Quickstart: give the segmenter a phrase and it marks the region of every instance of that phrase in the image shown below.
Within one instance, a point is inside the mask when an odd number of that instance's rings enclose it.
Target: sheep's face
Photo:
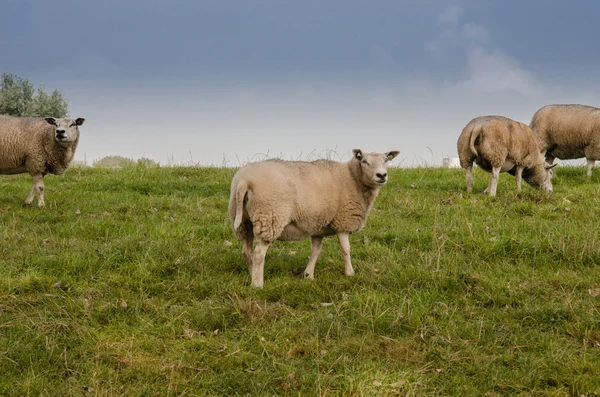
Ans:
[[[382,186],[386,183],[388,178],[387,169],[388,162],[395,158],[399,153],[399,151],[392,151],[385,153],[369,153],[363,154],[360,149],[354,149],[353,151],[355,159],[360,162],[362,181],[366,186]]]
[[[79,136],[79,131],[78,127],[84,123],[85,119],[81,118],[74,119],[68,118],[57,119],[49,117],[50,118],[44,118],[47,122],[55,127],[54,135],[57,142],[62,145],[68,145],[77,140]]]
[[[546,173],[544,181],[541,186],[542,190],[546,191],[551,193],[553,190],[551,179],[553,177],[554,173],[554,169],[553,168],[558,164],[550,165],[544,162],[544,166]]]

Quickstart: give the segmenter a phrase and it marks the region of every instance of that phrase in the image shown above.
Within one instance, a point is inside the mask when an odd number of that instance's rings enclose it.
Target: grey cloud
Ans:
[[[464,37],[471,40],[478,42],[484,42],[488,40],[490,35],[488,30],[484,27],[480,25],[473,23],[467,23],[462,26],[461,31]]]
[[[457,25],[459,19],[464,13],[464,8],[459,5],[449,5],[443,12],[439,14],[438,18],[438,22],[444,24],[448,24],[452,26]]]
[[[600,53],[588,50],[595,44],[600,3],[583,0],[575,7],[570,3],[541,1],[465,2],[451,6],[439,1],[308,0],[294,3],[269,0],[231,2],[214,0],[141,1],[11,0],[3,4],[0,20],[1,69],[28,77],[50,89],[62,89],[70,103],[71,113],[87,117],[78,156],[89,160],[111,154],[135,157],[146,155],[161,161],[221,163],[224,156],[233,163],[266,152],[293,158],[330,149],[346,155],[355,146],[376,150],[400,149],[407,165],[433,160],[428,148],[437,156],[453,154],[459,130],[474,116],[493,112],[526,121],[536,109],[551,101],[600,103],[595,85],[600,67]]]

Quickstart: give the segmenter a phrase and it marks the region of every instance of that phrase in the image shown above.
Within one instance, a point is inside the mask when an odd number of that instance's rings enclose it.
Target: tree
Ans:
[[[61,93],[56,89],[49,94],[45,92],[43,86],[38,87],[36,90],[31,82],[27,79],[8,73],[2,73],[0,76],[0,114],[28,117],[51,117],[62,118],[68,116],[68,104]]]
[[[99,168],[120,168],[131,165],[135,164],[134,160],[126,157],[115,155],[110,156],[106,156],[100,159],[93,161],[93,166]]]
[[[93,161],[92,166],[98,168],[120,168],[131,167],[135,166],[147,168],[154,167],[160,167],[159,163],[151,159],[143,157],[136,160],[117,155],[111,155]]]

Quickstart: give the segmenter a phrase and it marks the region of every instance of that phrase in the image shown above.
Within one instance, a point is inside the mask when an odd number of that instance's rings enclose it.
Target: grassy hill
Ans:
[[[588,183],[583,167],[558,168],[552,196],[526,186],[516,195],[514,177],[502,174],[496,199],[480,195],[490,176],[476,169],[474,195],[465,195],[464,169],[391,169],[389,184],[383,188],[364,230],[350,237],[356,277],[344,278],[342,259],[336,238],[326,239],[312,282],[293,274],[305,265],[310,251],[310,242],[276,243],[267,253],[264,290],[250,289],[247,268],[241,258],[241,244],[234,239],[226,213],[232,169],[208,168],[165,168],[133,166],[119,170],[72,168],[63,177],[46,177],[46,209],[21,207],[32,183],[29,176],[1,176],[0,184],[0,395],[253,395],[461,396],[542,395],[600,395],[600,170]]]

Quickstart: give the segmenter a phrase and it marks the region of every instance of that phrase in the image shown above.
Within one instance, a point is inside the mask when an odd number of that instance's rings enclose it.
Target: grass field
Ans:
[[[364,230],[351,237],[354,278],[343,277],[343,264],[336,238],[326,239],[312,282],[293,274],[307,262],[310,242],[276,243],[267,254],[264,290],[251,289],[246,265],[241,260],[241,244],[234,239],[226,213],[232,169],[206,168],[163,168],[136,166],[119,170],[72,168],[63,177],[46,177],[46,209],[21,207],[32,183],[29,175],[0,177],[0,395],[150,395],[221,396],[225,395],[486,396],[519,395],[600,396],[600,170],[587,182],[583,166],[558,168],[552,196],[526,186],[516,195],[514,177],[502,174],[496,199],[480,195],[490,177],[476,169],[473,195],[465,195],[464,170],[423,168],[390,170],[390,183],[382,189]]]

